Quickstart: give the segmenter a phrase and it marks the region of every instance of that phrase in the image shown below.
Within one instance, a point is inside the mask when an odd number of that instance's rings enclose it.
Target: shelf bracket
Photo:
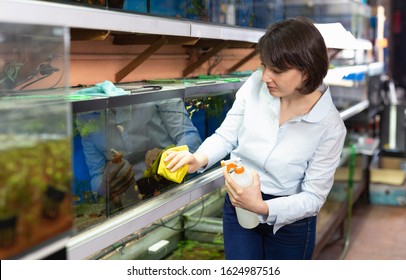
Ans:
[[[203,64],[207,61],[212,57],[222,50],[228,46],[228,42],[226,41],[222,41],[216,45],[208,52],[201,57],[196,61],[185,68],[183,72],[183,76],[185,77],[187,76]]]
[[[119,82],[145,61],[153,54],[163,46],[167,44],[168,40],[165,36],[162,36],[157,40],[143,52],[140,54],[127,65],[125,67],[115,74],[115,82]]]
[[[248,55],[243,58],[242,59],[227,70],[229,74],[230,73],[235,71],[239,68],[244,64],[250,60],[254,57],[255,57],[257,53],[256,49],[253,49]]]

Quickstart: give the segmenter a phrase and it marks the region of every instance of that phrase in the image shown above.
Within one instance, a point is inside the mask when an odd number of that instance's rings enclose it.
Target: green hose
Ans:
[[[350,243],[351,225],[352,212],[353,200],[353,193],[354,175],[356,156],[356,148],[354,144],[353,143],[350,147],[349,167],[348,182],[348,186],[347,190],[348,198],[346,227],[345,240],[345,242],[344,247],[339,259],[341,260],[344,259],[348,251]]]

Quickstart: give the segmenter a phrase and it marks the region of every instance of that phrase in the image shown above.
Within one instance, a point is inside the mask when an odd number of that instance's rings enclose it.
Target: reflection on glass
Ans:
[[[157,198],[161,194],[179,185],[157,174],[157,169],[161,152],[169,147],[187,145],[190,152],[194,152],[205,138],[211,135],[223,121],[234,100],[234,92],[227,92],[184,99],[176,98],[154,102],[150,102],[77,114],[74,119],[74,184],[76,225],[79,230],[83,230],[104,220],[115,213],[148,200]],[[198,174],[192,174],[185,177],[186,182]]]
[[[0,24],[0,94],[13,94],[15,95],[27,90],[42,89],[47,89],[62,85],[63,86],[67,81],[64,70],[67,68],[66,64],[65,47],[62,42],[65,30],[61,28],[41,26],[1,23]]]
[[[87,191],[83,191],[84,184],[78,185],[79,199],[92,204],[97,204],[101,206],[107,201],[107,213],[112,214],[127,207],[158,195],[176,184],[157,174],[157,164],[162,151],[169,147],[187,145],[190,151],[194,152],[202,142],[197,130],[192,123],[181,99],[169,99],[164,101],[146,103],[110,109],[107,111],[91,112],[77,115],[75,122],[81,139],[80,143],[83,148],[83,155],[87,168],[80,167],[81,171],[88,170],[88,174],[83,174],[88,177]],[[96,214],[100,217],[104,216],[103,207]]]
[[[75,221],[75,226],[80,231],[93,225],[103,221],[107,218],[106,205],[106,198],[97,196],[93,191],[91,185],[91,167],[95,165],[91,161],[91,155],[105,157],[106,153],[106,111],[103,110],[99,111],[82,113],[73,117],[73,171],[74,179],[73,186]],[[90,142],[90,144],[85,143]]]
[[[115,122],[119,127],[115,131],[115,144],[114,149],[122,152],[126,160],[132,165],[137,183],[137,199],[142,200],[158,195],[168,188],[174,186],[173,182],[166,180],[161,176],[157,174],[157,170],[160,156],[163,150],[170,147],[175,146],[187,145],[190,151],[194,152],[201,143],[201,139],[196,128],[192,124],[181,99],[169,99],[157,102],[152,102],[130,106],[126,108],[119,108],[110,111],[111,114],[109,123]],[[126,192],[123,198],[125,205],[134,203],[133,193]]]

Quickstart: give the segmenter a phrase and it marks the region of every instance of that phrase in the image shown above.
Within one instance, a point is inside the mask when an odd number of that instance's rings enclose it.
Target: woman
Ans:
[[[245,166],[253,171],[254,181],[250,188],[242,188],[224,171],[227,192],[223,212],[224,243],[226,259],[311,259],[315,244],[316,217],[324,203],[333,183],[334,173],[339,163],[346,132],[346,127],[333,103],[328,87],[322,83],[329,66],[327,51],[323,38],[312,22],[304,17],[286,20],[273,24],[259,41],[257,48],[262,64],[262,69],[254,72],[237,93],[236,99],[225,120],[212,136],[206,139],[194,154],[182,152],[170,154],[166,159],[168,163],[167,168],[174,171],[188,163],[190,173],[203,171],[230,153],[231,158],[240,157]],[[245,229],[238,224],[234,207],[240,207],[258,214],[261,223],[255,229]]]

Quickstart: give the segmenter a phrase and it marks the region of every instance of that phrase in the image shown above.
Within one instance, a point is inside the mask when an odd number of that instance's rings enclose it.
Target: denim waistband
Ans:
[[[270,200],[276,198],[283,197],[287,197],[285,196],[278,196],[267,194],[263,194],[265,193],[261,192],[262,198],[264,200]]]

